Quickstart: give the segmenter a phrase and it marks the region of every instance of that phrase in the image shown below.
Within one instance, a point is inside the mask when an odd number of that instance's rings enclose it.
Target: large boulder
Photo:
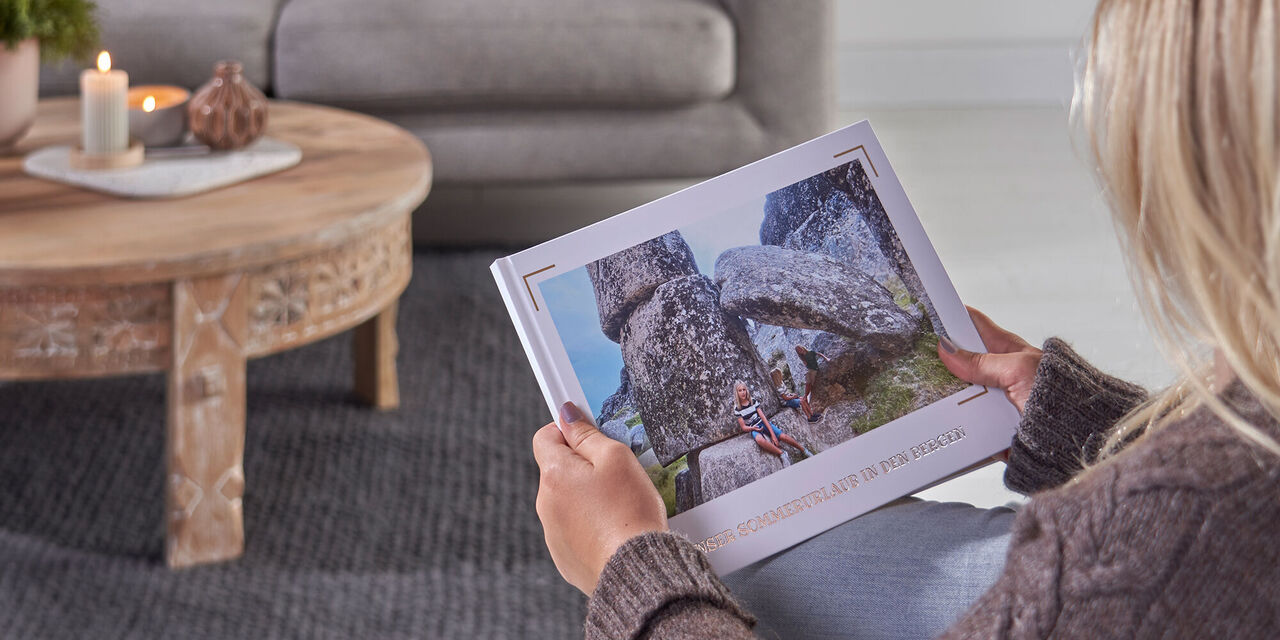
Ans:
[[[767,452],[760,448],[751,434],[744,434],[705,448],[697,453],[695,462],[690,464],[690,471],[698,475],[699,496],[702,502],[708,502],[780,470],[787,466],[783,458]]]
[[[748,330],[758,353],[764,362],[767,370],[777,369],[783,374],[784,386],[790,391],[801,395],[804,391],[804,385],[806,366],[794,349],[795,345],[801,345],[810,350],[817,350],[829,356],[829,351],[814,348],[814,342],[816,338],[827,334],[818,331],[775,326],[757,322],[752,322]]]
[[[674,480],[676,513],[682,513],[691,509],[702,502],[697,485],[697,478],[690,468],[684,468],[679,471]]]
[[[901,282],[898,265],[882,251],[878,236],[872,232],[865,216],[858,214],[852,198],[845,192],[835,191],[829,194],[819,210],[790,234],[780,245],[792,249],[821,252],[871,277],[886,288]]]
[[[862,271],[903,299],[910,296],[909,312],[918,315],[915,304],[920,305],[937,332],[943,333],[942,325],[917,273],[896,233],[861,161],[855,160],[769,194],[766,200],[760,234],[761,243],[825,253]]]
[[[630,445],[631,440],[629,435],[630,427],[626,423],[629,419],[635,416],[635,412],[628,412],[624,411],[615,418],[601,422],[599,425],[599,431],[608,437],[619,442]]]
[[[817,454],[851,439],[856,435],[850,427],[848,418],[835,412],[828,410],[819,421],[811,423],[796,409],[784,408],[769,419],[773,424],[785,433],[790,435],[813,453]]]
[[[845,184],[849,185],[849,191],[854,207],[861,212],[862,216],[884,255],[898,266],[897,272],[908,294],[923,307],[936,334],[945,335],[945,329],[920,278],[871,183],[859,160],[847,165]]]
[[[643,423],[638,423],[632,427],[627,436],[631,448],[633,452],[638,453],[649,450],[652,446],[645,431]]]
[[[789,234],[801,225],[807,219],[821,208],[822,199],[831,188],[825,174],[795,183],[766,195],[764,207],[765,214],[759,233],[761,244],[781,245]]]
[[[603,420],[608,420],[613,418],[621,411],[634,406],[634,400],[631,394],[630,383],[626,368],[623,367],[620,372],[620,383],[618,389],[602,402],[599,418]]]
[[[637,456],[637,460],[642,467],[647,469],[661,466],[651,449],[639,453]]]
[[[864,341],[858,341],[828,332],[752,323],[748,331],[767,369],[777,368],[783,371],[785,385],[796,394],[804,393],[806,367],[794,350],[797,344],[826,355],[830,360],[822,361],[816,387],[813,393],[814,410],[826,411],[838,402],[841,419],[846,424],[857,414],[865,413],[867,409],[863,403],[855,401],[854,406],[843,406],[852,400],[856,400],[856,390],[864,387],[868,380],[886,370],[899,365],[902,358],[910,353],[910,345],[881,350]]]
[[[720,304],[726,311],[755,321],[778,326],[812,329],[837,334],[879,349],[907,349],[919,328],[918,322],[896,304],[891,293],[868,276],[824,254],[786,249],[774,246],[750,246],[728,249],[720,255],[715,264],[715,280],[720,289]]]
[[[693,254],[678,230],[663,235],[585,265],[593,287],[601,329],[610,340],[619,341],[622,327],[634,308],[647,299],[658,286],[675,279],[699,273]]]
[[[768,415],[779,406],[762,364],[740,318],[725,314],[718,304],[719,291],[706,276],[692,275],[669,282],[654,289],[652,298],[636,307],[620,333],[621,353],[630,378],[634,397],[648,437],[663,466],[694,450],[741,433],[731,409],[732,388],[736,381],[743,381]]]

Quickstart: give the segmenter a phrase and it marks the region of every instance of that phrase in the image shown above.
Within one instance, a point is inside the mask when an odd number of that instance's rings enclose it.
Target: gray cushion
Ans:
[[[496,104],[487,109],[443,111],[380,109],[368,110],[413,131],[425,141],[433,154],[436,184],[481,185],[575,181],[681,178],[716,175],[823,133],[831,124],[834,37],[831,2],[813,0],[720,0],[735,24],[735,81],[732,95],[718,101],[668,109],[564,109],[512,110]]]
[[[676,178],[716,174],[746,164],[778,149],[779,143],[740,102],[729,100],[670,110],[628,110],[494,111],[486,113],[464,113],[389,111],[374,113],[408,129],[426,141],[433,158],[434,179],[437,184],[499,184],[585,180]]]
[[[247,80],[264,89],[270,80],[269,43],[278,0],[98,0],[102,46],[111,53],[114,67],[128,71],[131,85],[150,84],[171,84],[193,89],[210,79],[215,62],[224,59],[236,59],[243,63]],[[42,67],[40,85],[43,96],[73,94],[78,92],[78,75],[84,63],[69,63]]]
[[[735,79],[734,25],[719,5],[695,0],[574,0],[566,2],[533,2],[526,0],[371,0],[358,4],[345,0],[292,0],[282,10],[275,40],[277,96],[350,106],[449,107],[595,106],[614,105],[670,106],[717,100],[732,92]]]

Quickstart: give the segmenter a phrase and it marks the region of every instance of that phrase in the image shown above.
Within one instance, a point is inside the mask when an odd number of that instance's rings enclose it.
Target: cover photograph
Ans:
[[[721,573],[732,571],[964,469],[1008,447],[1019,415],[1002,394],[955,379],[936,356],[938,338],[945,335],[965,349],[986,351],[868,123],[861,122],[617,216],[493,263],[494,273],[553,416],[562,402],[574,401],[606,435],[629,446],[665,502],[671,527],[693,540]]]

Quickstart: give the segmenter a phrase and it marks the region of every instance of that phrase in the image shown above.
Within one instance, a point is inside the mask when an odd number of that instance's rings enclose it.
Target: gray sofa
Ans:
[[[827,130],[832,116],[831,0],[364,0],[99,0],[104,44],[134,83],[169,83],[193,88],[209,77],[214,61],[230,57],[243,61],[249,79],[275,97],[348,107],[393,121],[423,138],[435,157],[436,187],[417,223],[418,234],[425,240],[479,242],[538,240],[586,221],[569,212],[580,193],[598,219],[656,195],[633,187],[647,184],[660,191],[740,166]],[[77,68],[42,69],[42,96],[75,93]]]

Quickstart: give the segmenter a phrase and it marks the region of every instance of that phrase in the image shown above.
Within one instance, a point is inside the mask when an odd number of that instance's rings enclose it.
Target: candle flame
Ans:
[[[144,112],[153,112],[156,106],[156,102],[154,96],[149,95],[144,99],[142,107]]]
[[[104,50],[98,55],[97,64],[99,71],[104,73],[110,70],[111,66],[111,59],[109,53]]]

